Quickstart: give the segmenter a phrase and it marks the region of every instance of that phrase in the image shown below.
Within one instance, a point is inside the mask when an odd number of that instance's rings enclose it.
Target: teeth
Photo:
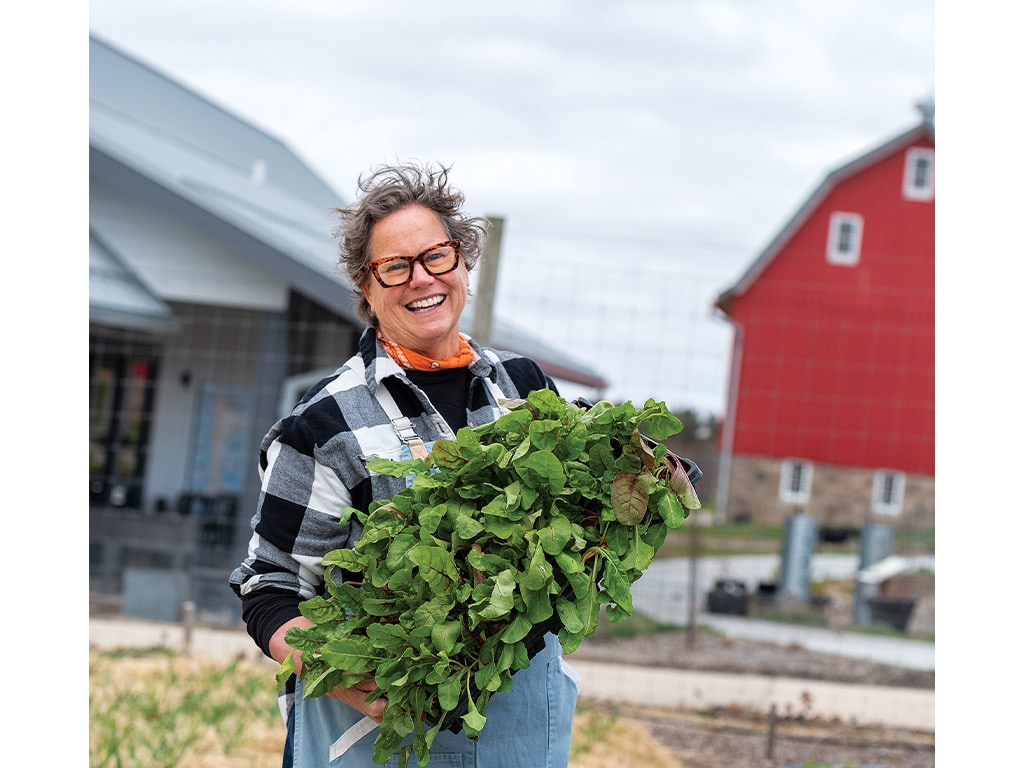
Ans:
[[[437,296],[410,303],[407,307],[411,309],[425,309],[439,304],[444,301],[444,296]]]

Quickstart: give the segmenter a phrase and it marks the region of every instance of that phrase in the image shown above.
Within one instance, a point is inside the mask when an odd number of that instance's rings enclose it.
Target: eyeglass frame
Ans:
[[[420,264],[429,275],[434,276],[447,274],[458,268],[461,257],[461,240],[453,239],[434,244],[415,256],[391,256],[376,260],[367,264],[365,270],[370,272],[380,285],[385,288],[398,287],[406,285],[412,280],[416,263]],[[385,283],[377,270],[380,265],[397,260],[402,260],[409,264],[410,270],[408,278],[401,283],[391,284]],[[454,249],[456,258],[454,264],[450,268],[440,272],[432,272],[424,260],[427,255],[433,251],[446,246],[450,246]]]

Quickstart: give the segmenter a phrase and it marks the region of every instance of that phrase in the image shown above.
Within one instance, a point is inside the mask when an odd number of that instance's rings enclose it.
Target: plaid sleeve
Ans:
[[[328,397],[279,422],[264,439],[260,464],[261,490],[247,557],[231,576],[230,583],[240,597],[265,588],[294,592],[302,600],[315,595],[323,580],[322,558],[329,551],[346,546],[359,534],[359,523],[353,519],[344,525],[339,524],[341,512],[352,503],[352,493],[342,479],[341,464],[345,455],[343,444],[349,431],[335,400]]]

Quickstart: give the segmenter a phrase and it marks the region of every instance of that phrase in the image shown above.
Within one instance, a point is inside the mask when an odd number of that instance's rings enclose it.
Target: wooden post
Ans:
[[[776,704],[774,701],[771,705],[769,716],[769,723],[767,740],[766,759],[773,760],[776,725]]]
[[[188,656],[191,654],[192,639],[195,617],[195,603],[192,601],[185,601],[182,605],[183,639],[183,655]]]
[[[687,520],[689,527],[689,599],[686,638],[686,647],[691,649],[695,646],[697,629],[696,622],[696,611],[698,596],[697,586],[698,534],[697,528],[698,524],[697,514],[691,513]]]
[[[491,338],[494,306],[504,220],[502,217],[488,216],[490,228],[484,250],[477,265],[479,276],[474,297],[473,324],[471,335],[478,343],[484,346],[491,344]]]

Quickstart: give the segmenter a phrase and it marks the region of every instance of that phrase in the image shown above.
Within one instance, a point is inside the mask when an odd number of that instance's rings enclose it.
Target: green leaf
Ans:
[[[546,420],[536,420],[530,424],[529,429],[530,442],[537,450],[541,450],[553,452],[558,446],[562,439],[561,429],[562,425],[560,421],[548,419]]]
[[[553,577],[553,568],[546,558],[544,549],[538,545],[534,551],[527,571],[522,581],[523,588],[531,591],[544,589]]]
[[[350,548],[342,548],[329,552],[322,560],[322,564],[328,567],[335,566],[352,571],[362,571],[367,563],[371,562],[370,558]]]
[[[438,703],[442,710],[448,712],[453,710],[457,707],[460,700],[463,686],[461,676],[457,675],[453,675],[439,683],[437,687]]]
[[[515,643],[525,638],[533,627],[533,622],[529,620],[526,616],[520,614],[515,616],[502,633],[501,636],[502,641],[509,644]]]
[[[680,501],[678,496],[674,494],[668,493],[663,495],[658,499],[657,506],[657,510],[660,517],[664,520],[667,527],[673,529],[679,528],[688,516],[689,512]]]
[[[581,600],[577,601],[578,614],[580,618],[584,623],[584,633],[590,635],[598,628],[601,613],[600,609],[601,603],[597,586],[595,583],[591,582],[588,590]]]
[[[561,552],[572,537],[572,530],[571,523],[566,517],[560,516],[552,519],[549,524],[538,532],[538,540],[544,551],[549,555],[556,555]]]
[[[487,664],[478,669],[474,676],[474,682],[479,690],[495,691],[499,688],[502,682],[502,677],[495,664]]]
[[[643,430],[646,435],[655,440],[663,440],[682,431],[683,426],[679,419],[674,415],[666,410],[659,409],[659,411],[648,417],[643,423]]]
[[[486,723],[486,717],[477,710],[475,703],[471,697],[469,703],[469,711],[462,718],[463,724],[467,737],[474,741],[479,736]]]
[[[493,586],[486,607],[480,611],[480,617],[491,620],[498,619],[508,615],[514,604],[515,578],[511,570],[505,569],[493,581]]]
[[[464,540],[470,540],[485,530],[484,525],[481,521],[473,518],[465,514],[459,514],[456,521],[455,529],[460,538]]]
[[[670,469],[669,482],[669,487],[678,497],[684,507],[688,510],[695,510],[701,508],[701,504],[694,488],[685,470],[681,465],[669,464]]]
[[[539,450],[530,454],[515,464],[516,470],[520,477],[526,485],[532,488],[546,491],[553,495],[562,491],[565,486],[566,477],[560,461],[551,451]]]
[[[342,682],[344,675],[342,671],[335,669],[328,669],[321,672],[319,675],[304,681],[304,689],[303,698],[315,698],[325,695],[338,686]]]
[[[606,560],[602,585],[611,600],[627,612],[632,612],[632,599],[629,582],[623,575],[618,565],[613,560]]]
[[[372,672],[376,666],[387,655],[376,649],[366,638],[347,637],[341,639],[328,642],[321,648],[321,656],[323,661],[337,669],[353,673],[361,673]]]
[[[395,610],[395,606],[399,604],[399,598],[397,597],[379,598],[374,598],[368,597],[363,600],[361,606],[364,611],[370,616],[385,617],[392,615]]]
[[[344,616],[344,608],[335,601],[320,596],[316,596],[300,603],[300,613],[306,618],[315,623],[328,623],[335,622]]]
[[[426,469],[422,459],[414,459],[407,461],[399,461],[383,458],[378,458],[367,461],[366,465],[368,469],[379,474],[394,477],[405,477],[411,473],[422,472]]]
[[[556,602],[556,608],[562,626],[570,633],[579,633],[583,631],[585,627],[585,622],[578,608],[574,602],[563,597],[559,597]]]
[[[582,573],[585,569],[580,556],[579,552],[560,551],[555,556],[555,561],[559,568],[564,574],[571,575]]]
[[[374,647],[388,647],[404,641],[407,636],[407,632],[400,625],[375,623],[370,625],[366,628],[366,636]]]
[[[421,541],[423,538],[423,534],[432,534],[436,532],[447,511],[445,507],[439,505],[425,508],[419,512],[418,521],[421,528]]]
[[[554,614],[554,609],[548,595],[547,589],[529,590],[521,587],[520,591],[526,606],[526,617],[534,624],[539,624],[545,621]]]
[[[430,452],[431,458],[436,466],[441,467],[459,467],[464,463],[461,454],[461,446],[459,442],[454,442],[443,438],[437,440],[433,445]]]
[[[396,570],[400,568],[403,562],[406,553],[410,548],[416,544],[418,539],[410,533],[406,532],[397,535],[392,538],[390,544],[387,548],[385,563],[388,568],[392,570]]]
[[[296,662],[294,653],[290,653],[280,665],[276,677],[276,684],[278,688],[283,688],[288,679],[295,673],[295,668]]]
[[[429,546],[421,544],[410,550],[407,555],[412,562],[419,567],[419,574],[433,591],[445,591],[456,581],[460,578],[459,572],[452,554],[439,546]]]
[[[451,621],[433,625],[431,629],[431,640],[439,653],[450,654],[454,652],[457,644],[461,637],[461,623],[457,621]]]

